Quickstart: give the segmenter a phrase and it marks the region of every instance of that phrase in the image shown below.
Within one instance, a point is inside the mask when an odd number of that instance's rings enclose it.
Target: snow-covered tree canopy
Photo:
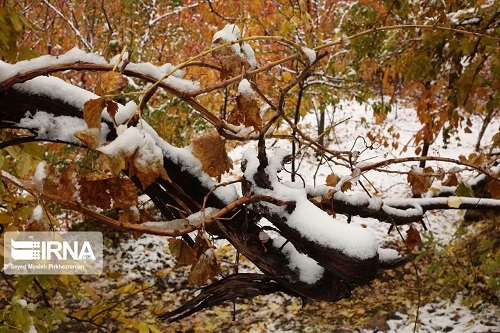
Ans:
[[[64,143],[87,148],[100,156],[100,171],[82,171],[73,166],[58,172],[42,163],[31,180],[19,179],[2,170],[0,176],[5,182],[18,186],[40,198],[93,217],[101,222],[122,230],[184,238],[171,242],[180,254],[187,247],[196,249],[193,262],[203,263],[206,274],[201,279],[202,285],[216,276],[218,263],[206,234],[225,239],[261,270],[261,274],[236,273],[206,286],[198,296],[177,310],[159,316],[166,320],[180,319],[197,311],[230,300],[281,291],[302,298],[334,302],[347,297],[354,288],[372,281],[380,269],[391,269],[406,259],[395,250],[380,248],[375,235],[358,224],[341,221],[338,216],[371,218],[395,227],[423,221],[427,211],[438,209],[475,209],[500,211],[498,154],[485,154],[481,161],[437,156],[386,158],[365,161],[360,150],[336,151],[325,147],[302,131],[287,113],[287,98],[296,92],[295,87],[314,83],[311,73],[321,60],[330,55],[327,47],[311,48],[277,37],[272,41],[289,46],[293,51],[289,57],[270,63],[261,63],[250,43],[270,39],[266,37],[242,37],[239,27],[228,24],[213,36],[211,49],[200,54],[200,58],[212,56],[213,70],[219,71],[221,80],[209,86],[202,86],[195,80],[184,78],[186,66],[207,66],[195,57],[179,65],[142,63],[131,62],[127,50],[110,59],[75,48],[58,57],[48,55],[12,64],[0,62],[0,110],[2,128],[19,129],[15,136],[1,143],[2,148],[34,141]],[[149,101],[158,90],[174,96],[190,107],[193,117],[202,117],[214,130],[193,139],[191,145],[182,148],[169,145],[143,117]],[[322,161],[343,166],[344,174],[332,173],[324,185],[314,186],[301,180],[288,183],[280,173],[299,156],[296,151],[273,147],[275,140],[284,140],[289,148],[290,139],[300,142],[305,148],[319,152]],[[414,191],[413,197],[391,197],[390,193],[376,196],[361,187],[354,189],[368,171],[387,172],[396,164],[436,160],[449,169],[436,170],[414,167],[408,172],[408,181]],[[293,60],[298,70],[295,77],[285,85],[276,87],[272,97],[259,89],[261,74],[270,72]],[[204,95],[232,88],[235,107],[223,117],[201,102]],[[55,76],[68,71],[100,73],[93,92]],[[232,177],[222,176],[234,166],[226,151],[227,142],[256,142],[237,157],[242,170],[235,170]],[[476,172],[477,177],[467,182],[429,185],[431,179],[460,174],[451,167]],[[140,194],[145,194],[154,204],[157,214],[144,214],[138,207]],[[136,89],[137,100],[129,99],[124,105],[116,101],[128,94],[123,91],[127,87]],[[486,187],[484,197],[469,197],[462,188],[474,190]],[[120,211],[118,219],[110,218],[101,211],[112,208]],[[347,44],[349,38],[344,36],[339,42],[333,42],[330,46]],[[199,232],[195,240],[190,237],[195,230]]]

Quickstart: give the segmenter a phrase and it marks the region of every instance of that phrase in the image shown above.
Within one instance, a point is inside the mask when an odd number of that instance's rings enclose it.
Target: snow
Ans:
[[[31,181],[35,186],[37,190],[37,191],[42,192],[43,188],[43,181],[46,177],[45,169],[47,162],[45,161],[41,161],[37,166],[34,174]]]
[[[378,252],[379,256],[379,260],[382,262],[390,262],[401,258],[398,251],[393,249],[383,248],[379,248]]]
[[[68,65],[74,63],[88,63],[100,65],[107,65],[114,66],[119,59],[119,55],[112,58],[109,62],[103,57],[92,53],[88,53],[75,47],[69,51],[59,56],[53,56],[47,55],[29,60],[19,62],[15,64],[10,64],[0,61],[0,83],[12,77],[32,71],[45,69],[54,66]],[[76,102],[72,93],[79,88],[69,85],[55,85],[53,81],[47,82],[46,80],[56,79],[53,77],[38,77],[32,80],[29,80],[41,84],[34,89],[31,85],[26,83],[18,84],[16,88],[26,92],[35,90],[48,96],[52,96],[57,93],[58,98],[65,97],[64,101]],[[175,67],[168,63],[158,67],[148,62],[144,63],[128,63],[127,69],[153,78],[159,80],[172,71]],[[161,82],[181,92],[187,93],[200,89],[199,82],[183,79],[184,71],[177,70]],[[84,92],[80,91],[77,96],[86,100],[98,98],[92,93],[86,91],[86,97]],[[73,91],[57,92],[58,88],[70,89]],[[50,91],[42,92],[44,87]],[[50,83],[45,84],[41,82]]]
[[[306,47],[302,47],[302,51],[307,55],[309,62],[309,63],[313,63],[316,59],[316,53],[315,51],[311,49]]]
[[[200,226],[203,221],[207,221],[216,214],[220,210],[212,207],[206,207],[204,212],[200,211],[190,215],[184,219],[176,219],[168,221],[149,221],[140,225],[144,226],[158,229],[173,230],[177,230],[189,226]]]
[[[305,237],[323,246],[336,248],[348,256],[363,260],[371,258],[377,255],[378,244],[376,239],[372,232],[358,225],[345,224],[336,220],[322,210],[317,207],[305,198],[297,201],[296,208],[290,216],[287,222],[289,226],[299,231]]]
[[[289,154],[287,150],[281,149],[276,149],[273,156],[269,158],[269,164],[266,169],[268,175],[274,190],[264,190],[258,193],[272,196],[281,200],[296,202],[296,206],[293,212],[289,214],[278,208],[274,210],[276,213],[281,214],[287,219],[288,226],[296,230],[307,239],[323,246],[337,249],[349,257],[357,258],[362,260],[374,257],[376,256],[378,247],[376,238],[369,230],[365,229],[358,225],[354,225],[346,224],[337,220],[316,206],[307,199],[307,191],[303,188],[297,188],[295,184],[291,187],[284,184],[279,181],[277,174],[282,168],[282,164],[283,158]],[[249,149],[244,152],[242,158],[246,161],[245,178],[253,183],[254,175],[257,170],[259,164],[255,150]]]
[[[41,205],[37,205],[33,210],[32,217],[34,220],[40,222],[42,220],[43,214],[43,209]]]
[[[42,96],[46,96],[50,98],[62,101],[76,108],[81,108],[84,104],[86,102],[91,99],[97,99],[99,96],[89,91],[82,89],[70,84],[59,78],[55,77],[50,77],[40,76],[22,83],[14,85],[15,90],[33,95]]]
[[[99,148],[98,150],[107,155],[113,157],[130,157],[134,156],[134,165],[140,170],[147,170],[152,165],[163,165],[163,154],[161,149],[157,146],[155,141],[148,132],[137,127],[127,127],[124,125],[119,125],[117,131],[118,137],[108,144]]]
[[[170,69],[170,64],[159,67],[154,65],[149,62],[143,63],[129,63],[126,68],[131,71],[142,74],[146,76],[149,76],[157,80],[163,79],[162,82],[167,85],[181,92],[187,93],[195,91],[201,88],[199,82],[183,79],[178,77],[182,73],[181,71],[175,72],[171,75],[164,79],[164,76],[170,74],[172,71],[166,72],[166,70]]]
[[[104,65],[108,64],[105,58],[101,56],[92,53],[88,53],[76,47],[61,55],[57,56],[45,55],[29,60],[21,61],[11,65],[4,62],[0,61],[0,83],[16,75],[46,68],[52,66],[62,65],[76,63],[76,62],[89,63]]]
[[[282,237],[278,237],[273,239],[272,240],[272,245],[276,248],[280,248],[283,246],[282,252],[285,254],[290,261],[289,266],[292,270],[298,270],[299,276],[299,280],[306,283],[313,284],[320,280],[324,272],[324,268],[319,265],[316,261],[309,257],[297,251],[293,245],[288,242],[284,247],[283,244],[287,241]]]
[[[32,115],[28,112],[25,117],[20,120],[16,125],[23,128],[28,128],[36,130],[38,139],[53,141],[57,140],[77,144],[82,143],[74,136],[74,132],[86,130],[88,128],[86,123],[82,118],[66,116],[55,116],[44,111],[39,111]],[[101,128],[102,140],[104,140],[109,131],[109,127],[104,123],[102,123],[102,130]]]
[[[247,79],[243,79],[239,84],[238,86],[237,95],[249,95],[254,96],[255,94],[255,93],[252,88],[250,83]]]
[[[223,29],[215,33],[212,39],[213,47],[228,42],[233,42],[239,40],[241,37],[241,32],[237,25],[233,24],[227,24]],[[257,68],[257,63],[254,52],[252,48],[249,44],[242,42],[244,43],[235,43],[231,45],[231,47],[236,55],[240,56],[242,58],[246,59],[252,68]]]

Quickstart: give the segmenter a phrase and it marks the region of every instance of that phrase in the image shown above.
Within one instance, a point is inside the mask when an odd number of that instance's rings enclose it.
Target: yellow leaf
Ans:
[[[112,71],[101,74],[100,78],[101,84],[101,88],[104,93],[109,93],[117,91],[123,89],[127,84],[127,79],[121,74],[117,72]]]
[[[153,333],[162,333],[156,326],[149,324],[148,323],[149,330]]]
[[[232,161],[227,154],[225,146],[225,142],[216,131],[197,138],[193,140],[193,155],[198,158],[202,164],[202,170],[212,177],[217,177],[226,172],[232,169]]]
[[[142,321],[138,321],[140,322],[136,322],[134,326],[138,329],[139,333],[149,333],[149,328],[146,322]]]
[[[133,282],[129,284],[121,287],[117,289],[117,292],[120,293],[129,293],[133,291],[136,287],[136,283],[134,282]]]
[[[450,196],[447,203],[449,207],[454,208],[459,208],[462,202],[461,198],[459,197],[454,196]]]
[[[87,310],[81,310],[77,311],[74,312],[70,314],[72,315],[72,316],[79,319],[82,319],[87,312],[89,311]]]

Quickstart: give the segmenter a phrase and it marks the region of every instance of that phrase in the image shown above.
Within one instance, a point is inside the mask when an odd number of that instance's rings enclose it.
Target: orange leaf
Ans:
[[[196,260],[196,253],[183,239],[170,238],[168,241],[171,254],[175,257],[177,261],[177,265],[188,265],[193,264]]]
[[[106,105],[104,98],[101,97],[96,99],[92,99],[88,101],[84,105],[83,116],[88,128],[94,128],[101,129],[101,115],[103,110]]]
[[[212,177],[216,177],[228,171],[232,168],[232,160],[228,157],[225,146],[225,142],[216,131],[197,138],[193,140],[193,155],[198,158],[202,164],[202,170]]]
[[[101,88],[104,93],[104,94],[114,92],[123,89],[127,84],[127,79],[121,74],[117,72],[112,71],[100,74]]]
[[[412,226],[414,225],[410,225],[409,228],[406,233],[407,235],[407,237],[405,241],[406,245],[411,249],[420,244],[422,244],[422,241],[419,233],[417,229]]]

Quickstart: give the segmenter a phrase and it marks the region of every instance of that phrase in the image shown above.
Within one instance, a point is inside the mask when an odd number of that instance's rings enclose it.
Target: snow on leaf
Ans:
[[[141,185],[145,188],[158,178],[161,177],[168,180],[168,176],[163,166],[163,154],[161,149],[157,146],[155,141],[147,131],[134,127],[127,127],[121,124],[117,129],[118,137],[107,145],[99,148],[100,151],[112,158],[116,158],[120,157],[124,158],[128,165],[130,177],[137,176],[141,182]]]
[[[405,240],[406,245],[411,249],[420,244],[422,244],[422,240],[419,233],[417,229],[412,226],[414,225],[410,225],[408,230],[406,232],[407,236]]]
[[[456,196],[449,196],[447,202],[448,206],[452,208],[459,208],[462,202],[461,198]]]
[[[208,280],[213,278],[218,274],[220,269],[219,264],[209,249],[203,253],[192,267],[189,276],[189,282],[194,285],[199,286],[206,284]]]
[[[241,73],[242,68],[255,68],[257,64],[255,59],[255,55],[252,48],[247,43],[236,43],[230,46],[215,50],[213,53],[214,58],[219,61],[223,70],[221,74],[222,78],[229,77],[233,77]],[[215,46],[229,42],[238,40],[241,36],[241,32],[237,25],[232,24],[228,24],[221,30],[214,34],[212,41],[212,45]]]
[[[196,253],[183,239],[169,238],[168,243],[169,249],[171,253],[176,259],[179,266],[184,265],[188,265],[193,264],[196,260]]]
[[[329,186],[336,187],[339,182],[341,179],[341,177],[334,173],[332,173],[326,177],[326,185]],[[342,185],[341,190],[342,192],[346,192],[347,190],[351,189],[352,185],[352,182],[348,181],[347,181]]]
[[[227,154],[225,146],[225,142],[216,131],[214,131],[206,135],[193,139],[193,153],[195,157],[199,159],[202,164],[202,170],[212,177],[217,177],[226,172],[232,169],[232,161]]]

